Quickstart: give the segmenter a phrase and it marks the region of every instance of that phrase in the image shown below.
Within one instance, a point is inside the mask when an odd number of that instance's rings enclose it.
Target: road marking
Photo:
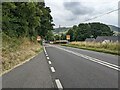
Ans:
[[[51,61],[49,61],[47,62],[51,65],[52,64]]]
[[[115,67],[120,68],[120,66],[115,65],[101,60],[94,58],[87,56],[86,57],[86,58],[91,60],[94,59],[96,61],[104,63]]]
[[[54,72],[55,72],[55,71],[54,67],[51,67],[51,71]]]
[[[43,48],[46,53],[46,50],[44,46]]]
[[[45,54],[46,55],[48,55],[46,51]]]
[[[45,48],[46,47],[43,48],[46,56],[48,56],[47,52]]]
[[[106,62],[102,60],[97,59],[89,56],[85,55],[75,52],[62,48],[55,46],[53,46],[57,48],[65,51],[73,54],[81,57],[86,59],[100,64],[113,69],[119,71],[120,71],[120,66],[115,65],[108,62]]]
[[[45,52],[44,50],[45,54],[47,54],[46,50]]]
[[[46,58],[49,59],[49,57]]]
[[[63,90],[63,87],[59,79],[56,79],[55,81],[58,89],[61,90]]]
[[[43,51],[46,52],[46,50]]]
[[[47,52],[44,46],[43,48],[46,55],[47,53]]]

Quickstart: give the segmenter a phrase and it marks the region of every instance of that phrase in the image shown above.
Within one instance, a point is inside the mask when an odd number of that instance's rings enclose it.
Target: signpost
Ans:
[[[66,35],[66,39],[68,40],[68,45],[70,40],[70,35]]]
[[[66,39],[69,40],[70,40],[70,35],[66,35]]]
[[[37,41],[41,41],[41,37],[39,36],[37,36]]]
[[[37,36],[37,40],[42,46],[42,41],[41,36]]]

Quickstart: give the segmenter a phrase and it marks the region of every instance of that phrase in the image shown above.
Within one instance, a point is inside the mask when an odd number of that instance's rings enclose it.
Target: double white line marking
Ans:
[[[105,62],[105,61],[94,58],[89,56],[85,55],[75,52],[62,48],[54,46],[55,47],[57,48],[65,51],[73,54],[81,57],[86,59],[100,64],[113,69],[119,71],[120,71],[120,66],[118,66],[114,64],[108,63],[110,62]]]

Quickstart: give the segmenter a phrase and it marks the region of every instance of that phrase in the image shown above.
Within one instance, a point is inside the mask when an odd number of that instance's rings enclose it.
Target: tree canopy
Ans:
[[[35,39],[37,35],[39,35],[43,38],[45,38],[45,36],[49,31],[53,30],[53,25],[55,25],[51,22],[53,22],[52,17],[50,14],[51,11],[49,7],[46,7],[44,2],[5,2],[3,3],[2,4],[2,31],[7,35],[11,37],[18,37],[16,38],[23,37],[28,37],[32,40],[34,40]]]
[[[87,38],[92,38],[90,37],[95,38],[98,36],[112,36],[114,34],[112,30],[111,32],[111,30],[107,25],[100,23],[80,23],[82,24],[77,25],[79,26],[75,25],[71,28],[69,30],[66,34],[69,34],[71,36],[71,40],[69,41],[83,41]]]

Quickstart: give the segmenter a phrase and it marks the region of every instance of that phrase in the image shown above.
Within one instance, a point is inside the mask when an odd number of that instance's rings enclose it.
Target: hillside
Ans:
[[[53,30],[52,17],[50,14],[50,12],[51,12],[49,7],[46,7],[44,2],[39,3],[33,2],[12,2],[4,2],[6,3],[2,3],[2,62],[2,70],[4,70],[0,72],[0,74],[6,71],[7,70],[9,70],[17,65],[22,63],[27,60],[27,59],[32,57],[38,53],[42,50],[42,46],[37,42],[36,37],[39,36],[44,37],[44,38],[49,35],[46,34],[51,31],[52,28]],[[44,19],[43,17],[44,15]],[[40,42],[42,42],[41,40]],[[44,13],[41,13],[42,12]]]
[[[120,28],[112,25],[108,25],[112,31],[115,31],[120,32]]]
[[[62,27],[60,28],[54,28],[56,29],[52,32],[55,34],[61,33],[65,33],[70,29],[66,27]]]
[[[68,31],[70,27],[69,28],[67,27],[62,27],[60,28],[53,28],[56,29],[52,32],[55,34],[62,33],[64,33]],[[115,31],[113,32],[117,34],[120,33],[120,28],[112,25],[108,25],[112,31]]]
[[[115,34],[116,35],[120,34],[120,28],[112,25],[108,25],[110,28]]]

